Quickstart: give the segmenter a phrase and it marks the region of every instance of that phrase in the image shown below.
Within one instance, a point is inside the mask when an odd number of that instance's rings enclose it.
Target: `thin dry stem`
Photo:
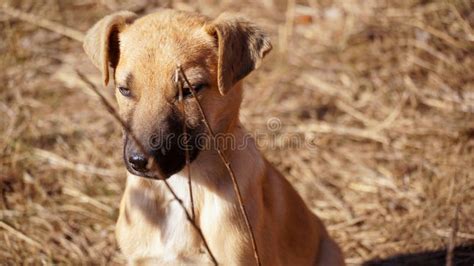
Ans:
[[[453,266],[454,252],[456,241],[456,236],[459,229],[459,205],[457,205],[454,211],[454,216],[452,222],[451,235],[450,233],[449,241],[447,249],[446,264],[446,266]]]
[[[248,233],[251,239],[254,255],[257,265],[261,265],[260,257],[258,251],[256,240],[248,215],[240,190],[235,174],[232,168],[230,163],[222,152],[218,146],[216,149],[218,154],[220,158],[224,164],[232,180],[234,191],[238,199],[239,207],[244,218]],[[176,68],[178,68],[180,75],[189,87],[194,99],[195,99],[198,106],[200,112],[203,118],[203,121],[209,133],[213,140],[215,139],[215,135],[210,125],[199,100],[194,89],[180,66]]]
[[[75,163],[68,160],[52,152],[46,150],[35,148],[32,153],[42,161],[46,161],[50,164],[59,168],[71,169],[79,173],[86,174],[91,174],[103,176],[107,176],[111,177],[115,176],[117,172],[102,168],[99,168],[91,165]]]
[[[186,139],[184,140],[187,145],[188,138],[186,126],[186,116],[185,107],[183,99],[183,84],[179,78],[179,66],[176,70],[175,75],[175,83],[178,88],[179,92],[179,99],[181,111],[183,115],[183,132],[184,136]],[[192,218],[194,221],[195,217],[195,211],[193,194],[192,185],[191,168],[190,164],[189,151],[186,147],[185,150],[185,156],[186,164],[188,179],[188,186],[190,199],[191,209]]]
[[[36,247],[34,248],[42,249],[42,245],[38,242],[37,241],[32,239],[20,231],[16,229],[2,221],[0,221],[0,228],[2,228],[10,233],[15,236],[24,241],[30,245]]]
[[[51,21],[32,14],[27,13],[13,8],[9,6],[5,4],[0,7],[0,11],[1,11],[10,16],[49,30],[65,36],[72,39],[77,41],[82,42],[84,38],[84,34],[81,32],[56,22]]]

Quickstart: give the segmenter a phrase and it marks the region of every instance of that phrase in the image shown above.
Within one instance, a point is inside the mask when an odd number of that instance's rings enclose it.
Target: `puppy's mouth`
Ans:
[[[179,135],[175,135],[169,134],[166,139],[166,142],[158,143],[154,143],[152,138],[144,145],[147,150],[145,155],[137,146],[131,138],[126,133],[124,140],[124,145],[123,158],[127,169],[131,174],[147,178],[158,179],[167,179],[176,173],[182,170],[186,164],[186,157],[189,156],[189,162],[193,162],[197,157],[200,151],[200,150],[196,145],[192,145],[193,138],[192,135],[185,136],[190,139],[183,145],[183,137]]]

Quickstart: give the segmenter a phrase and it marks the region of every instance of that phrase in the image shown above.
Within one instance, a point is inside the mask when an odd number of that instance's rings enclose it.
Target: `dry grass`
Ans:
[[[127,8],[145,14],[160,6],[171,5],[176,8],[195,10],[214,16],[227,9],[247,15],[270,32],[276,48],[262,68],[248,79],[241,119],[251,131],[266,132],[278,142],[288,133],[298,133],[314,140],[317,149],[294,148],[288,143],[280,143],[276,148],[262,147],[263,152],[292,182],[315,212],[324,220],[331,233],[341,244],[349,264],[361,264],[373,259],[432,250],[452,250],[454,246],[474,244],[474,55],[474,4],[468,0],[434,1],[412,0],[393,1],[375,0],[249,1],[222,1],[203,0],[190,4],[174,1],[170,3],[109,0],[56,1],[9,0],[10,5],[82,31],[86,30],[100,17],[117,9]],[[94,80],[99,81],[98,71],[88,62],[78,42],[0,13],[0,170],[0,263],[5,264],[29,263],[62,264],[80,263],[111,264],[124,263],[115,243],[113,232],[118,204],[125,179],[125,171],[121,161],[121,139],[119,127],[71,71],[75,66]],[[280,118],[282,125],[277,132],[269,130],[265,124],[270,117]],[[474,260],[471,249],[453,256]]]

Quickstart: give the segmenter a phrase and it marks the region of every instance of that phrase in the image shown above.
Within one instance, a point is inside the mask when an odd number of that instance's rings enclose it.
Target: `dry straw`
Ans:
[[[272,0],[265,0],[263,9],[260,1],[224,1],[217,4],[200,1],[172,1],[172,7],[199,11],[214,17],[224,10],[238,11],[252,18],[269,32],[277,48],[258,72],[247,79],[240,119],[250,131],[268,133],[265,138],[278,140],[285,134],[299,134],[317,144],[314,150],[291,147],[283,143],[271,147],[259,146],[262,153],[290,180],[309,206],[325,223],[329,232],[341,246],[348,264],[359,265],[377,259],[393,261],[391,256],[404,255],[416,260],[418,253],[435,250],[440,252],[424,259],[436,261],[436,266],[448,263],[463,265],[474,260],[474,193],[473,121],[474,107],[474,2],[467,0],[405,0],[395,1],[361,0],[288,1],[288,5]],[[0,259],[8,264],[123,264],[125,260],[117,248],[113,232],[117,214],[116,203],[123,188],[125,174],[119,152],[120,134],[106,112],[95,112],[98,102],[90,99],[93,94],[73,72],[75,66],[94,81],[98,80],[78,43],[84,34],[64,25],[85,30],[100,17],[113,12],[101,2],[119,2],[120,9],[129,9],[127,5],[144,1],[55,1],[7,0],[0,3],[0,85],[0,244]],[[270,115],[282,121],[280,131],[267,132],[266,121]],[[147,1],[136,9],[140,15],[152,12],[157,5]],[[463,252],[459,245],[467,245]],[[11,7],[1,6],[6,1]]]

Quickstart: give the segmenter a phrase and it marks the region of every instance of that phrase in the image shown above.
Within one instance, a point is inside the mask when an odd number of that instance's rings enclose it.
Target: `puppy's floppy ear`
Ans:
[[[263,58],[272,48],[270,41],[264,32],[248,21],[244,19],[226,14],[222,14],[204,28],[208,33],[216,38],[218,51],[218,58],[217,75],[218,87],[221,94],[224,95],[240,80],[246,76],[253,70],[259,67]]]
[[[117,66],[120,55],[118,33],[128,24],[132,22],[137,16],[136,14],[128,11],[122,11],[106,16],[96,23],[86,34],[83,44],[83,48],[96,67],[97,67],[102,71],[103,81],[106,86],[109,80],[109,64],[113,69]]]

